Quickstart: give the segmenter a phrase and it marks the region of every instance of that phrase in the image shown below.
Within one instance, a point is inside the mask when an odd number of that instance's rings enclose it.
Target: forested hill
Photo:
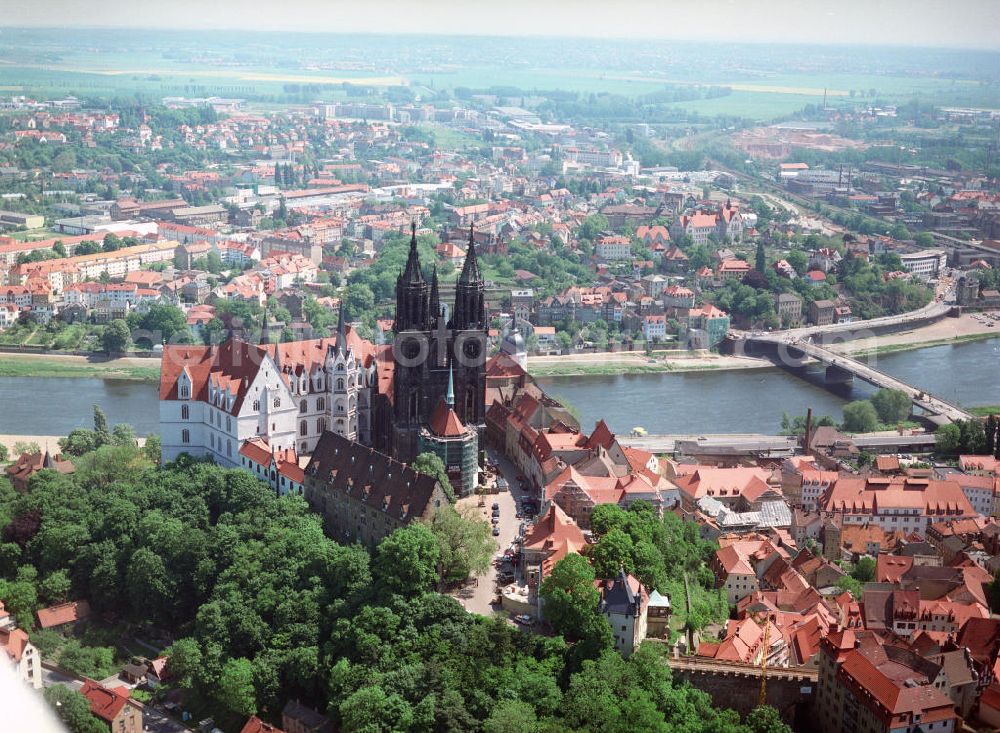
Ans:
[[[170,643],[170,687],[181,688],[195,720],[211,714],[222,729],[237,732],[250,713],[279,722],[284,702],[295,698],[329,715],[341,731],[494,731],[502,733],[537,731],[787,731],[769,707],[759,710],[744,724],[733,711],[713,710],[705,693],[672,684],[670,671],[654,648],[645,647],[626,661],[606,647],[523,633],[503,619],[470,615],[453,599],[430,591],[436,581],[437,543],[424,525],[397,531],[371,555],[360,546],[341,546],[323,535],[319,521],[299,497],[280,498],[246,472],[186,460],[161,470],[139,448],[110,443],[75,458],[76,474],[38,473],[27,494],[18,495],[0,478],[0,525],[4,526],[0,557],[0,595],[23,627],[31,629],[36,607],[67,599],[90,599],[97,628],[112,629],[111,639],[164,637]],[[47,632],[31,631],[44,656],[72,651],[63,664],[102,665],[101,651],[87,657],[89,638],[67,641]],[[69,723],[73,730],[93,730],[85,713]]]

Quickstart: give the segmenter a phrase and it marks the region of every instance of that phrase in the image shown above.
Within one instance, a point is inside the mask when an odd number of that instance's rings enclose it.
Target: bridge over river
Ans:
[[[798,375],[811,360],[826,365],[826,383],[831,384],[843,383],[858,378],[880,389],[890,389],[903,391],[909,396],[915,407],[923,410],[930,421],[939,425],[973,418],[971,414],[960,407],[935,396],[916,386],[904,382],[861,361],[835,352],[814,342],[812,338],[804,338],[787,332],[779,334],[744,335],[741,340],[743,353],[766,356],[778,365]]]

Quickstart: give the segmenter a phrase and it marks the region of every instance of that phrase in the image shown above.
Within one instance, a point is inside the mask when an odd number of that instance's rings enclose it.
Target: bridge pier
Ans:
[[[826,368],[825,375],[825,380],[827,384],[852,384],[854,379],[854,373],[837,365],[830,365]]]

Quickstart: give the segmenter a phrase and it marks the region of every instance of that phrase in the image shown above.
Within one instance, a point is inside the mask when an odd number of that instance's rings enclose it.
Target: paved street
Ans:
[[[154,733],[189,733],[191,729],[188,728],[179,722],[167,716],[163,711],[146,706],[144,710],[143,721],[143,727],[144,731],[150,731]]]
[[[497,542],[497,553],[502,553],[517,536],[520,523],[524,520],[516,519],[517,501],[526,497],[526,493],[520,490],[517,479],[518,472],[509,460],[490,450],[490,458],[499,464],[501,473],[510,485],[510,491],[492,495],[486,495],[486,507],[478,508],[478,497],[469,497],[460,501],[459,506],[470,506],[476,509],[485,521],[489,522],[494,501],[500,505],[500,535],[494,538]],[[487,573],[479,577],[477,586],[468,586],[453,594],[463,603],[468,611],[490,616],[496,609],[490,604],[496,595],[495,589],[496,569],[492,564]]]
[[[80,690],[83,684],[81,681],[49,669],[43,666],[42,669],[42,679],[44,689],[58,684],[63,685],[75,690]]]

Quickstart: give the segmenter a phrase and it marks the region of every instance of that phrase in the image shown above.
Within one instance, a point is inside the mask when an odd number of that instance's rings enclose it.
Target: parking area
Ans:
[[[498,475],[508,483],[508,490],[485,495],[485,506],[479,508],[479,497],[469,497],[459,501],[459,507],[473,507],[485,521],[490,522],[492,517],[494,504],[498,506],[499,516],[495,525],[500,532],[494,538],[496,542],[496,555],[502,555],[518,537],[521,523],[531,521],[517,516],[521,500],[529,498],[526,492],[521,489],[518,470],[506,458],[492,451],[488,451],[489,460],[498,467]],[[499,609],[493,603],[497,596],[498,567],[494,563],[485,574],[475,579],[475,583],[470,584],[452,594],[462,603],[468,611],[488,616]]]

